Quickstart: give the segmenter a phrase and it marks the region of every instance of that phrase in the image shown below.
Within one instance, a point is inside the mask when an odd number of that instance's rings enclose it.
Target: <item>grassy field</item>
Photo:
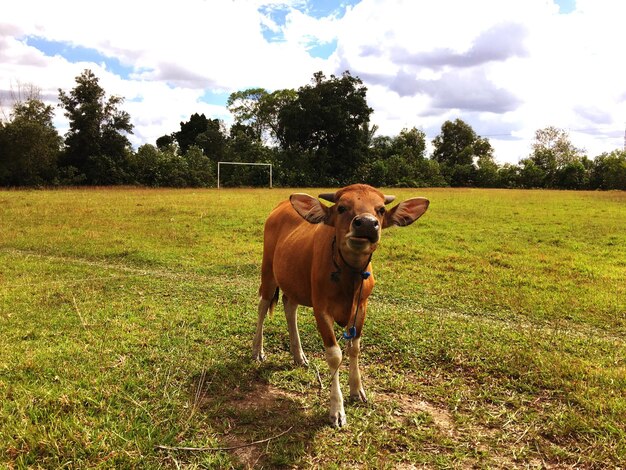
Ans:
[[[154,190],[126,188],[42,191],[0,191],[0,468],[240,468],[311,467],[334,468],[613,468],[626,466],[626,193],[440,189],[394,190],[399,199],[423,195],[431,200],[430,210],[412,227],[388,229],[374,258],[378,284],[371,300],[363,340],[362,370],[369,404],[347,404],[348,427],[338,431],[327,426],[329,374],[310,310],[301,310],[300,329],[310,368],[292,367],[286,325],[281,307],[266,323],[266,362],[258,365],[249,359],[255,323],[263,221],[271,209],[291,190]],[[211,447],[203,452],[157,447]],[[347,391],[347,365],[342,366],[342,384]],[[257,445],[224,450],[265,439]]]

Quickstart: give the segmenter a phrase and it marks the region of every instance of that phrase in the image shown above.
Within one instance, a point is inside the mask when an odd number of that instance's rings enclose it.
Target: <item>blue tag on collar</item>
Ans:
[[[356,328],[357,327],[353,326],[349,328],[349,333],[344,332],[343,334],[343,338],[347,340],[352,339],[356,337]]]

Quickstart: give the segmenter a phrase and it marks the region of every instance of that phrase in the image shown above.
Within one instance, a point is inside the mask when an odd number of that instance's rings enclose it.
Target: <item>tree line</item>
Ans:
[[[626,152],[617,150],[590,158],[572,144],[566,131],[552,127],[537,130],[529,155],[517,164],[497,164],[489,139],[480,136],[463,120],[446,121],[432,142],[433,152],[428,156],[426,134],[418,128],[404,129],[396,136],[378,136],[376,125],[370,125],[371,108],[367,105],[366,88],[360,79],[346,72],[338,76],[315,73],[310,83],[299,88],[269,92],[261,87],[231,93],[227,105],[234,122],[228,129],[222,121],[195,113],[176,130],[134,150],[128,138],[133,130],[130,114],[121,109],[124,99],[118,96],[107,96],[93,72],[86,69],[76,80],[76,86],[68,92],[59,89],[59,104],[69,122],[69,131],[61,138],[53,124],[54,108],[44,103],[33,86],[14,94],[11,112],[0,119],[0,186],[117,185],[142,185],[156,187],[211,187],[216,185],[217,161],[272,163],[275,185],[299,187],[314,186],[334,187],[356,182],[388,187],[399,186],[412,187],[435,186],[514,188],[626,189]],[[222,174],[220,184],[226,186],[258,186],[267,184],[267,170],[262,167],[229,166]]]

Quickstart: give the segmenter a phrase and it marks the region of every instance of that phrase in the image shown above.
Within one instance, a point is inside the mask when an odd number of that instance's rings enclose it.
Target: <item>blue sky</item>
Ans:
[[[556,2],[555,2],[559,7],[559,12],[562,14],[568,14],[574,12],[576,8],[576,1],[574,0],[556,0]]]
[[[74,45],[69,42],[51,40],[41,37],[33,36],[29,36],[24,39],[26,44],[37,49],[49,57],[59,56],[71,63],[90,62],[100,64],[104,64],[105,68],[115,74],[125,79],[129,78],[134,67],[127,65],[123,65],[117,57],[107,57],[97,50],[93,48],[89,48],[78,45]]]
[[[59,88],[69,90],[75,85],[74,78],[88,67],[97,75],[108,94],[122,95],[135,127],[132,144],[153,143],[159,136],[176,131],[180,123],[196,111],[224,121],[227,127],[232,119],[224,104],[232,92],[254,87],[269,89],[296,88],[310,83],[313,73],[339,74],[346,70],[361,78],[368,89],[368,103],[374,110],[372,121],[383,135],[397,135],[403,128],[418,127],[433,139],[445,120],[464,119],[480,134],[490,138],[498,160],[516,162],[528,154],[535,130],[552,125],[568,130],[574,144],[585,149],[592,156],[621,147],[626,119],[626,78],[619,59],[626,34],[622,24],[626,14],[626,3],[610,0],[488,0],[353,0],[341,2],[322,0],[187,0],[183,8],[173,9],[166,3],[154,2],[148,11],[138,2],[111,0],[98,6],[99,22],[66,14],[71,1],[22,0],[3,12],[0,28],[0,104],[6,105],[12,89],[24,82],[38,86],[47,100],[54,105]],[[62,133],[67,124],[60,111],[55,122]]]

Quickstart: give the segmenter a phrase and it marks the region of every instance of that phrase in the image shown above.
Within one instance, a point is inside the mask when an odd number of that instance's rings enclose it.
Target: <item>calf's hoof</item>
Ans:
[[[304,354],[300,354],[302,355],[296,356],[294,358],[294,362],[297,366],[301,366],[306,367],[309,365],[309,361],[308,360]]]
[[[258,361],[256,362],[261,362],[265,361],[266,356],[265,355],[261,350],[261,352],[253,351],[253,360]]]
[[[336,412],[335,414],[331,413],[330,416],[330,423],[332,427],[336,428],[340,428],[346,425],[347,421],[346,420],[346,416],[344,412]]]
[[[368,401],[365,392],[363,388],[361,388],[358,392],[350,394],[350,400],[354,402],[361,402],[365,403]]]

